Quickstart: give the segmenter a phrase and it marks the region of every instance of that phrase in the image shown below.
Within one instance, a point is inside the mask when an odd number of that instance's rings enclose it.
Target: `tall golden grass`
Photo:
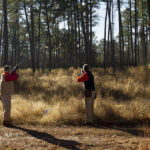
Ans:
[[[44,73],[38,71],[33,75],[31,69],[25,69],[19,71],[19,80],[15,82],[15,94],[12,98],[12,111],[11,115],[14,122],[18,123],[35,124],[40,124],[44,125],[51,124],[81,124],[85,121],[84,112],[83,83],[77,83],[77,77],[80,73],[79,69],[69,68],[71,69],[56,69],[49,73],[48,72]],[[122,72],[118,70],[115,76],[114,76],[111,69],[107,69],[106,73],[102,68],[96,68],[92,69],[95,79],[96,88],[97,96],[94,107],[95,109],[95,120],[97,123],[116,124],[120,125],[129,124],[140,124],[150,120],[150,82],[149,75],[143,67],[139,67],[137,68],[129,68]],[[0,121],[2,121],[2,106],[0,103]],[[149,67],[148,70],[149,73]]]

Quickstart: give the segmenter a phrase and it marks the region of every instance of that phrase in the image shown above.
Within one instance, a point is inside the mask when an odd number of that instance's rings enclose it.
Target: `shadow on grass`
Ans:
[[[115,100],[119,101],[130,100],[134,98],[134,97],[130,95],[123,92],[122,90],[118,89],[114,89],[107,87],[101,87],[101,92],[100,90],[101,94],[102,97],[111,96],[115,98]]]
[[[143,119],[137,118],[133,118],[129,120],[120,115],[116,112],[114,111],[112,107],[105,105],[103,105],[103,107],[105,111],[105,115],[102,117],[96,116],[96,120],[94,125],[90,127],[99,128],[105,128],[119,130],[125,132],[126,132],[135,136],[137,136],[144,137],[146,134],[146,137],[150,137],[150,130],[142,130],[138,128],[141,127],[145,127],[150,129],[150,119],[148,118],[141,118]]]
[[[21,130],[34,137],[41,140],[45,141],[54,145],[55,145],[66,148],[72,150],[81,150],[81,149],[77,147],[82,146],[82,144],[76,141],[72,140],[70,140],[58,139],[51,135],[47,133],[43,132],[41,132],[33,130],[20,127],[14,125],[9,128],[12,128]]]
[[[132,135],[138,137],[145,137],[150,138],[150,132],[149,131],[145,131],[141,129],[139,129],[135,126],[125,127],[125,125],[123,126],[114,125],[110,125],[103,123],[99,124],[95,124],[89,127],[92,127],[90,128],[105,129],[112,129],[118,131],[118,130]]]

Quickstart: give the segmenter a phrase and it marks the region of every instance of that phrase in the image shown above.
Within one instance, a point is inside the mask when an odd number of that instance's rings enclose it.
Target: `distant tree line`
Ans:
[[[133,0],[135,1],[127,0],[120,0],[112,1],[114,0],[110,0],[106,1],[105,25],[104,32],[104,39],[100,41],[99,46],[99,55],[101,56],[98,56],[100,59],[99,63],[106,68],[112,66],[115,72],[116,67],[118,67],[122,69],[125,67],[130,66],[147,65],[149,63],[150,59],[150,1],[148,0]],[[114,10],[114,6],[116,11],[117,8],[118,13],[119,31],[118,36],[114,38],[114,21],[113,16]]]
[[[23,66],[26,68],[31,67],[34,73],[36,69],[42,69],[42,71],[48,68],[50,72],[52,68],[65,68],[72,67],[76,68],[81,67],[83,63],[87,63],[92,67],[97,67],[101,66],[105,68],[112,67],[115,73],[116,67],[120,67],[122,69],[127,66],[147,65],[150,60],[150,50],[148,46],[150,43],[150,1],[148,0],[94,0],[19,0],[2,0],[0,3],[0,65],[2,66],[6,64],[14,65],[23,60],[25,61]],[[100,29],[98,31],[104,30],[104,39],[97,43],[93,28],[98,22],[98,18],[96,15],[96,9],[101,9],[101,4],[106,6],[104,17],[104,29]],[[114,12],[118,11],[119,32],[117,37],[114,37]]]
[[[92,29],[95,23],[95,10],[98,6],[98,1],[86,0],[21,0],[2,0],[0,6],[1,19],[0,32],[0,51],[1,65],[9,64],[13,65],[23,59],[25,60],[25,67],[32,67],[33,73],[37,69],[41,69],[49,68],[50,71],[53,68],[62,67],[64,68],[72,66],[76,68],[80,66],[85,62],[93,66],[95,58],[94,53],[95,55],[94,49],[92,49],[93,42],[93,38],[94,34]]]

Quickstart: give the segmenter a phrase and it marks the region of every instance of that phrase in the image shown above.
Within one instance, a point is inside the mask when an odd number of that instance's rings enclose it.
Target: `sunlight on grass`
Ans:
[[[27,123],[47,125],[48,124],[80,124],[85,121],[84,110],[83,84],[76,81],[77,77],[80,73],[80,69],[69,68],[71,69],[56,69],[49,73],[36,72],[34,77],[31,69],[27,69],[21,70],[19,72],[20,77],[18,81],[15,82],[15,94],[12,98],[12,119],[17,123]],[[141,67],[137,68],[130,68],[123,72],[117,72],[116,76],[112,76],[112,70],[109,68],[105,74],[104,70],[100,68],[99,69],[95,68],[93,69],[93,73],[95,76],[95,82],[96,86],[97,98],[95,101],[95,119],[97,123],[102,123],[100,122],[118,124],[130,122],[133,123],[142,122],[146,119],[150,119],[150,103],[149,99],[150,95],[150,91],[149,80],[145,81],[146,71]],[[2,122],[2,106],[0,103],[0,119]],[[42,114],[46,111],[45,115]]]

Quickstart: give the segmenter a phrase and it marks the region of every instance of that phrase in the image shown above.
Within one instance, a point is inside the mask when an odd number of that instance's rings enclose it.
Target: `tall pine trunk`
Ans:
[[[7,0],[3,0],[3,7],[4,21],[4,31],[3,36],[4,50],[4,60],[3,65],[9,64],[8,63],[8,30],[7,15]]]
[[[121,13],[120,6],[121,8],[120,4],[120,0],[117,0],[118,5],[118,9],[119,23],[119,41],[120,55],[120,66],[122,70],[124,66],[124,46],[123,33],[123,29],[122,22]]]
[[[134,63],[134,56],[133,52],[134,54],[133,47],[133,38],[132,25],[132,7],[131,0],[129,0],[129,3],[130,7],[129,5],[130,9],[130,33],[131,47],[132,52],[131,55],[132,53],[131,59],[132,57],[131,62],[132,60],[132,66]]]
[[[91,65],[91,61],[90,48],[89,50],[90,46],[89,43],[90,45],[89,37],[89,5],[88,0],[85,0],[86,6],[86,63],[90,65]]]
[[[35,53],[34,40],[34,19],[33,8],[33,4],[31,3],[30,7],[31,21],[31,44],[30,42],[31,46],[31,56],[32,60],[31,58],[32,64],[32,69],[34,74],[35,70]]]
[[[150,48],[150,0],[147,0],[148,6],[148,12],[149,22],[148,20],[149,24],[148,22],[149,26],[149,50]]]
[[[74,2],[74,37],[75,35],[74,40],[75,38],[74,42],[75,54],[75,68],[79,67],[78,66],[78,56],[77,43],[77,15],[76,4],[76,0]]]
[[[40,67],[40,55],[41,41],[41,0],[39,2],[39,10],[38,14],[39,12],[38,17],[38,45],[37,54],[36,57],[37,55],[36,60],[36,65],[38,70]]]
[[[32,40],[34,42],[34,38],[33,40],[34,36],[34,30],[33,15],[33,9],[32,11],[33,7],[31,3],[30,5],[30,9],[31,21],[32,23],[31,24],[32,28],[31,26],[32,30],[31,31],[30,26],[28,18],[27,10],[26,5],[26,1],[24,0],[24,7],[26,19],[27,26],[27,30],[29,35],[30,48],[31,58],[31,63],[33,74],[35,71],[35,62],[34,47],[34,43],[32,43]]]
[[[52,59],[51,61],[52,57],[52,53],[51,44],[51,39],[50,26],[50,22],[48,14],[48,8],[47,7],[48,1],[46,0],[45,3],[46,17],[46,21],[48,36],[48,42],[49,56],[49,63],[48,68],[49,66],[49,71],[51,71],[52,67]],[[51,5],[50,16],[51,14],[52,7],[53,3],[53,0]]]
[[[137,0],[135,0],[135,40],[134,44],[135,44],[134,48],[135,56],[135,60],[134,65],[137,66]]]
[[[146,38],[145,34],[145,30],[144,27],[145,29],[144,18],[144,13],[143,0],[142,0],[141,4],[142,2],[142,47],[144,55],[144,59],[143,57],[144,61],[144,65],[147,65],[147,50],[146,41],[145,36]]]
[[[92,13],[93,15],[92,11],[93,12],[92,0],[90,0],[90,30],[89,28],[90,32],[90,36],[89,49],[89,54],[91,58],[90,57],[91,63],[90,61],[91,67],[94,65],[94,60],[93,62],[94,58],[92,46],[93,41],[92,38],[93,40],[92,35],[92,31],[93,33],[92,29],[93,23],[93,18]]]
[[[0,61],[1,59],[0,64],[4,64],[3,63],[2,55],[3,56],[2,44],[3,30],[3,16],[1,21],[0,28],[0,51],[1,57]]]
[[[106,25],[107,21],[107,17],[108,7],[108,1],[106,7],[105,19],[104,32],[104,69],[106,70],[107,61],[107,57],[105,56],[107,56],[106,47],[106,31],[107,23]]]
[[[114,75],[116,71],[115,56],[114,46],[113,31],[113,25],[112,27],[113,21],[113,1],[111,1],[109,2],[108,11],[109,25],[109,30],[110,38],[111,42],[110,40],[111,44],[111,63],[113,70]]]
[[[81,60],[81,37],[80,33],[81,35],[80,30],[80,19],[78,5],[77,0],[76,0],[76,4],[77,14],[77,18],[78,32],[78,58],[79,66],[80,68],[82,64],[80,63],[82,63]]]

